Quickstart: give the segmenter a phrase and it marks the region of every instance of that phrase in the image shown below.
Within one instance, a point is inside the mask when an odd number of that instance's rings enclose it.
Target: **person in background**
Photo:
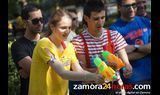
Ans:
[[[27,0],[18,0],[18,2],[22,10],[28,3]]]
[[[79,27],[79,21],[78,20],[77,12],[76,9],[67,9],[68,12],[68,11],[71,18],[72,18],[72,27],[71,27],[71,30],[67,38],[67,41],[72,41],[73,38],[78,34],[76,34],[76,28],[78,28]],[[69,81],[69,93],[72,93],[72,85],[78,82],[77,81]],[[72,70],[72,69],[71,69]],[[79,81],[78,81],[79,82]]]
[[[120,12],[121,13],[120,18],[116,19],[118,20],[110,26],[110,29],[118,31],[125,39],[128,44],[128,45],[126,48],[129,60],[133,68],[133,73],[131,77],[127,78],[123,78],[123,75],[122,78],[124,83],[129,84],[127,83],[134,84],[145,84],[143,83],[150,84],[151,82],[151,27],[150,20],[144,17],[142,17],[136,16],[136,9],[137,11],[136,1],[134,0],[117,0],[118,5],[118,9]]]
[[[68,11],[70,15],[72,18],[72,26],[71,31],[68,36],[67,39],[69,41],[71,41],[73,38],[74,37],[78,34],[76,34],[76,30],[79,26],[79,23],[76,9],[68,9]]]
[[[17,68],[20,75],[20,95],[28,95],[29,80],[30,72],[30,67],[32,60],[32,56],[33,50],[36,44],[36,43],[40,38],[40,34],[38,34],[42,31],[43,25],[43,18],[41,10],[38,5],[32,4],[27,4],[23,10],[22,11],[22,15],[21,15],[23,20],[26,25],[26,30],[24,36],[20,38],[13,43],[11,47],[11,51],[13,60]]]
[[[83,70],[79,64],[79,62],[76,57],[73,45],[70,42],[66,41],[67,37],[71,30],[72,24],[72,19],[67,12],[63,9],[59,9],[54,12],[50,18],[48,25],[49,25],[49,29],[50,35],[39,40],[34,50],[33,55],[31,67],[30,76],[29,91],[29,95],[69,95],[68,88],[68,80],[81,81],[92,81],[96,83],[100,83],[104,82],[104,80],[101,75],[95,73],[91,73],[84,70]],[[72,71],[69,70],[72,69]]]
[[[151,19],[151,15],[148,11],[147,13],[147,0],[136,0],[137,8],[137,13],[135,13],[139,16],[143,16],[148,18]]]
[[[22,18],[21,14],[22,10],[28,3],[26,0],[18,0],[18,3],[17,10],[14,14],[15,20],[13,23],[13,30],[14,38],[18,39],[22,37],[24,35],[26,27],[25,23]]]
[[[97,69],[94,64],[92,60],[92,57],[96,55],[100,56],[103,51],[109,51],[114,54],[117,54],[122,60],[125,64],[126,70],[126,72],[124,72],[124,76],[125,74],[127,78],[128,77],[130,76],[132,72],[132,68],[128,60],[127,54],[125,50],[126,45],[127,46],[126,42],[122,36],[121,34],[116,31],[114,31],[103,28],[105,21],[106,14],[105,11],[105,7],[103,1],[99,0],[89,0],[84,7],[84,15],[83,17],[86,28],[82,33],[73,38],[72,42],[75,48],[77,57],[80,62],[82,67],[86,70],[90,72],[97,72]],[[108,89],[108,91],[106,90],[102,93],[102,91],[95,91],[91,90],[87,93],[87,91],[84,91],[84,93],[89,94],[91,93],[96,94],[107,94],[115,93],[115,90],[111,91],[111,89]],[[110,66],[115,65],[114,63],[109,63]],[[122,79],[120,77],[118,81],[119,81]],[[123,82],[121,81],[122,83],[120,84],[123,84]],[[115,82],[117,82],[116,80]],[[111,83],[112,85],[112,82]]]

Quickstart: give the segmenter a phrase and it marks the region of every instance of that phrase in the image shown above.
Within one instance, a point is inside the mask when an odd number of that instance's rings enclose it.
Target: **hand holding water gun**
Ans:
[[[132,67],[129,67],[130,65],[126,65],[122,62],[122,60],[113,54],[107,51],[102,52],[102,57],[104,59],[104,61],[112,64],[113,63],[116,64],[116,68],[114,70],[120,70],[121,69],[123,71],[123,74],[125,78],[127,78],[131,76],[131,73],[133,73],[127,69],[127,67],[129,68],[132,68]],[[127,67],[126,67],[127,66]]]
[[[113,54],[107,51],[103,51],[105,52],[102,52],[102,57],[106,63],[107,62],[108,62],[112,64],[112,63],[117,64],[115,66],[115,70],[121,70],[119,69],[125,70],[125,65],[120,58],[119,58]]]
[[[99,72],[105,79],[106,80],[112,81],[117,79],[116,73],[115,72],[111,67],[107,66],[105,62],[101,60],[97,55],[94,59],[94,63],[98,69]]]

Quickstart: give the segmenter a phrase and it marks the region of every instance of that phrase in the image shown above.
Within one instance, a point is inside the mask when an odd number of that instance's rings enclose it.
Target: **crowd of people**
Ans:
[[[122,95],[126,95],[128,90],[132,91],[132,89],[125,89],[124,87],[116,89],[94,90],[90,89],[84,90],[78,90],[74,89],[74,85],[97,85],[106,83],[112,85],[122,86],[129,84],[147,84],[151,85],[151,23],[150,16],[146,10],[146,0],[117,0],[118,10],[120,14],[119,18],[107,28],[104,28],[105,21],[106,17],[106,8],[103,0],[90,0],[84,5],[83,14],[83,21],[79,23],[78,19],[77,10],[75,9],[69,9],[61,8],[52,11],[47,23],[47,30],[43,31],[44,26],[45,22],[42,10],[40,8],[37,4],[29,3],[25,4],[22,9],[21,17],[25,26],[24,35],[13,43],[11,47],[11,51],[13,60],[16,66],[20,76],[21,87],[20,90],[20,95],[96,95],[116,95],[116,92],[118,92]],[[101,53],[104,51],[108,51],[120,58],[125,65],[125,70],[117,70],[116,75],[118,79],[111,81],[105,80],[103,76],[99,72],[98,68],[94,65],[92,57],[99,56],[101,59]],[[83,25],[81,33],[76,32],[78,27],[80,27],[80,23],[84,24]],[[113,68],[117,65],[114,63],[105,63]],[[42,32],[47,33],[42,36]]]

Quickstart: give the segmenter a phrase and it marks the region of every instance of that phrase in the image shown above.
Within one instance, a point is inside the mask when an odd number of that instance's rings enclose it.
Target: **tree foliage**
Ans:
[[[18,5],[18,0],[8,0],[8,19],[14,19],[16,14],[20,14],[20,9],[21,11],[19,4]],[[28,3],[32,2],[37,4],[41,4],[43,2],[47,0],[27,0]]]
[[[11,45],[13,42],[14,41],[9,41],[8,44],[8,95],[19,95],[20,93],[20,80],[17,69],[16,68],[15,63],[14,63],[12,58],[11,55]]]

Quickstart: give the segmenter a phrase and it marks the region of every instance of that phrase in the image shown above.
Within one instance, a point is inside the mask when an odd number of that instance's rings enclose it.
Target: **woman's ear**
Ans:
[[[54,25],[50,24],[49,27],[51,30],[52,31],[54,31]]]

